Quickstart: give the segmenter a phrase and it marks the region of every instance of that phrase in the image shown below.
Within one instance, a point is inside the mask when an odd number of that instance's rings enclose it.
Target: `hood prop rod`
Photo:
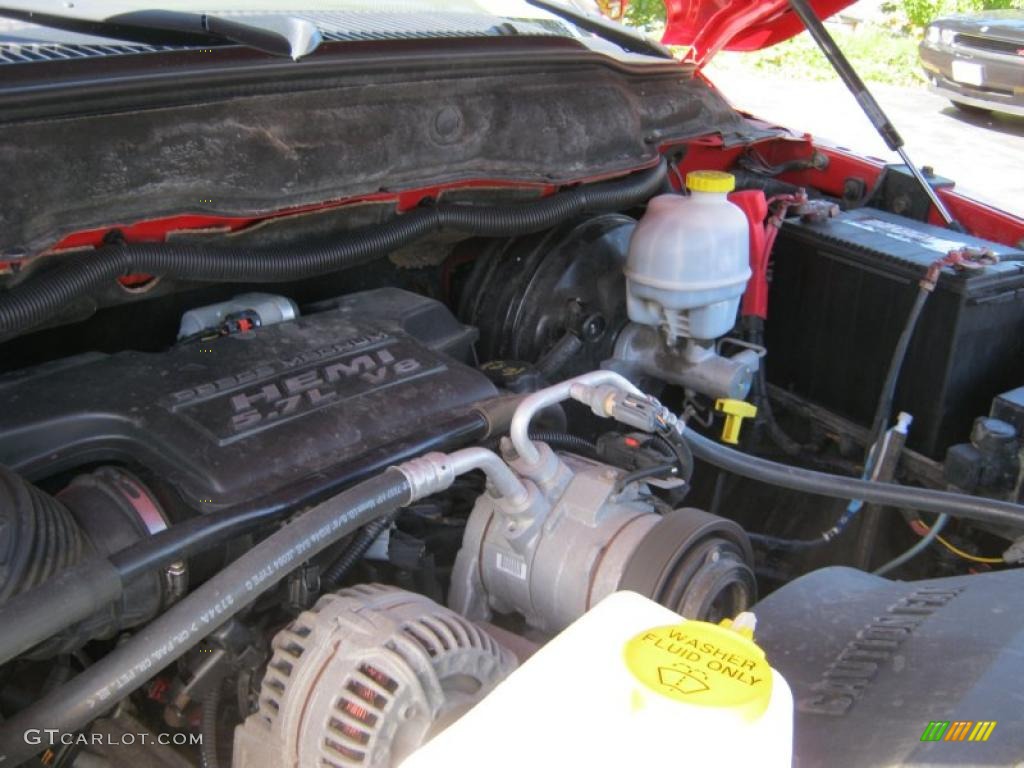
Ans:
[[[798,16],[830,64],[853,95],[867,117],[890,150],[897,153],[913,175],[950,229],[964,231],[962,226],[955,220],[932,186],[907,155],[902,137],[816,14],[807,0],[788,0],[789,5]]]

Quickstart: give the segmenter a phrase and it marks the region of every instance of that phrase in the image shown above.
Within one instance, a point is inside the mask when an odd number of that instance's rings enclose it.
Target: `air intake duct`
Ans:
[[[0,539],[0,603],[43,582],[92,553],[92,549],[69,511],[60,501],[42,491],[5,467],[0,466],[0,529],[5,533]]]
[[[6,534],[0,538],[0,605],[58,576],[75,564],[107,556],[167,527],[162,510],[140,481],[119,468],[107,467],[77,477],[55,497],[44,492],[4,466],[0,468],[0,529]],[[150,620],[165,602],[165,574],[155,572],[143,575],[126,586],[121,598],[63,631],[36,635],[49,638],[23,655],[32,658],[45,658],[75,650],[92,639],[111,637],[122,629]],[[32,623],[33,616],[16,614],[11,617],[16,635]],[[178,567],[177,586],[181,591],[184,572]]]

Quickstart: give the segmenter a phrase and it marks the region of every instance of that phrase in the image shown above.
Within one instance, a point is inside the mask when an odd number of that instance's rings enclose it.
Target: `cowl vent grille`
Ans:
[[[557,20],[531,19],[507,19],[482,13],[438,12],[372,12],[338,11],[312,12],[288,11],[289,16],[307,20],[317,25],[326,42],[347,42],[505,36],[572,35],[570,29]],[[0,65],[126,55],[175,50],[189,50],[184,46],[158,46],[115,41],[93,42],[99,38],[87,37],[85,42],[13,42],[6,33],[31,40],[46,40],[52,33],[67,38],[69,33],[57,33],[35,25],[0,20]],[[253,12],[223,12],[218,15],[255,21],[270,14]],[[72,40],[80,36],[70,35]]]
[[[154,46],[128,43],[98,44],[85,45],[79,44],[37,43],[24,44],[16,43],[0,43],[0,64],[10,64],[77,59],[104,56],[113,56],[154,52],[174,49],[170,46]]]

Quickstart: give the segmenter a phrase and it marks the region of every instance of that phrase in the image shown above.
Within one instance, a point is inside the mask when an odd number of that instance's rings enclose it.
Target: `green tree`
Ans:
[[[898,0],[893,5],[904,14],[911,27],[922,27],[939,17],[947,14],[999,9],[1022,8],[1022,0]]]
[[[665,22],[665,9],[663,0],[629,0],[625,15],[625,23],[631,26],[647,30],[655,29],[663,27]]]

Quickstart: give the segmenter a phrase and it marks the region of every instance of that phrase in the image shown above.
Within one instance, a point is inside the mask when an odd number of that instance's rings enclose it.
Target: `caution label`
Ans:
[[[652,628],[637,635],[628,641],[624,649],[624,659],[631,674],[646,687],[670,699],[701,706],[739,708],[752,717],[760,716],[767,707],[772,691],[772,672],[761,649],[752,641],[730,629],[705,622],[689,621],[682,624]]]

